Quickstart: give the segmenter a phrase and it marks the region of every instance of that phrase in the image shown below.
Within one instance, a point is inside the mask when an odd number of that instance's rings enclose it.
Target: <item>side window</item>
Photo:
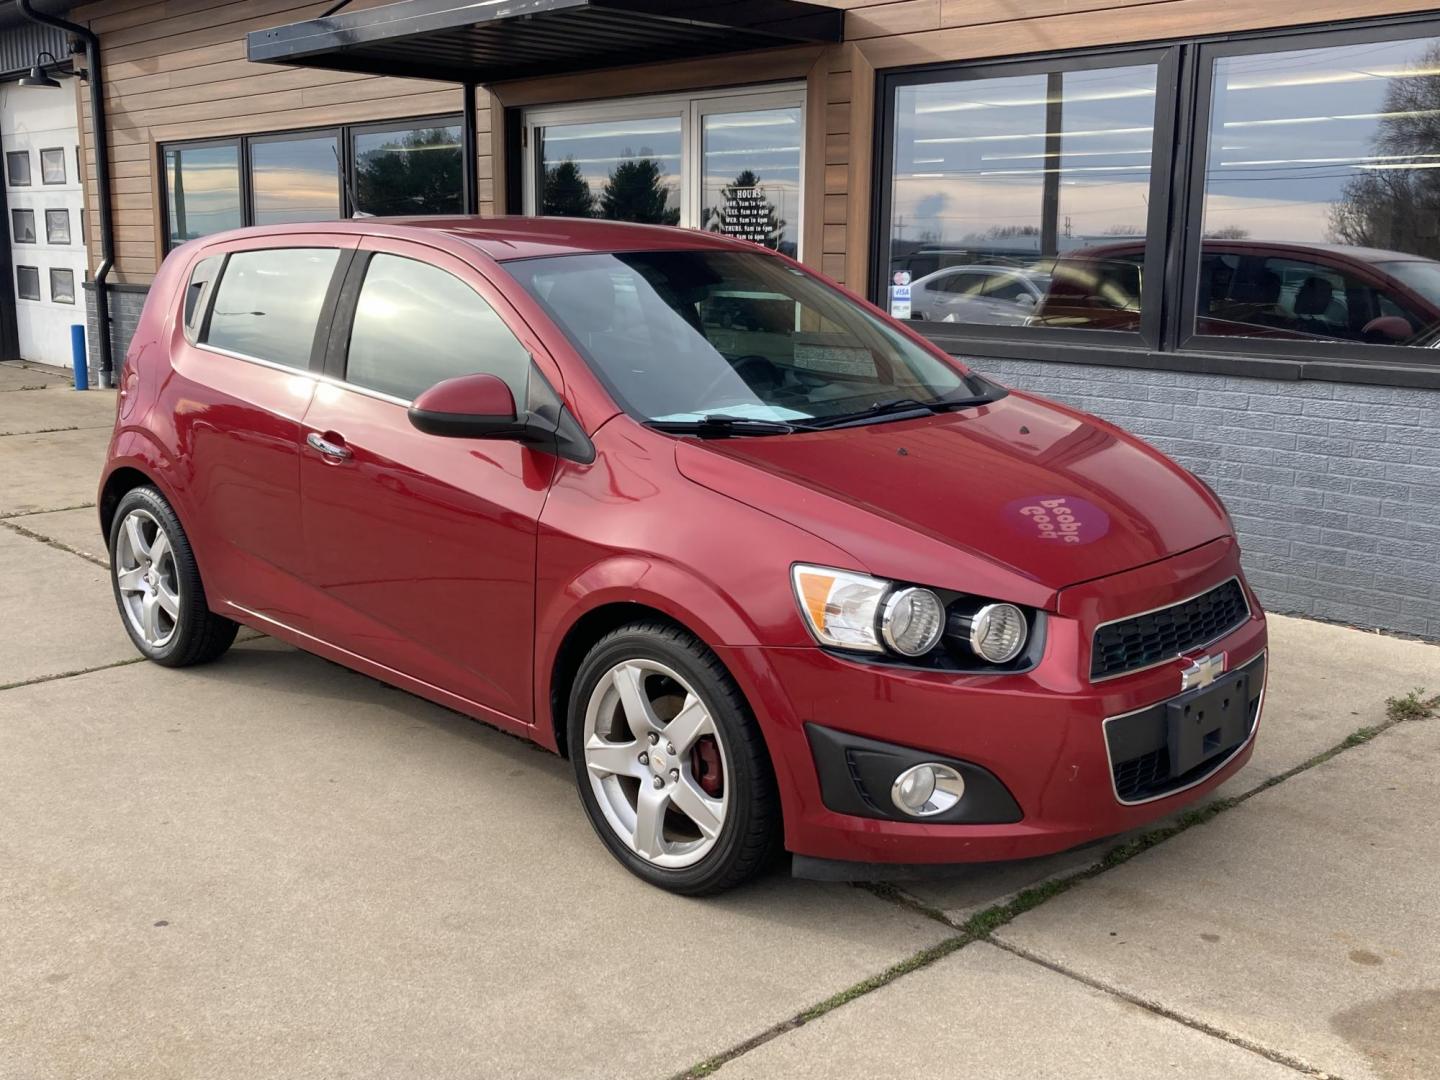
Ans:
[[[371,258],[359,296],[348,351],[346,381],[408,401],[437,383],[456,376],[482,372],[496,375],[508,384],[519,408],[524,406],[531,357],[491,306],[463,281],[448,272],[416,260],[382,253]]]
[[[208,344],[245,355],[297,368],[307,368],[319,318],[340,251],[319,247],[235,252],[229,256],[218,287],[205,339]]]
[[[197,263],[184,292],[182,319],[187,339],[193,343],[198,339],[211,288],[223,262],[223,256],[210,256]]]

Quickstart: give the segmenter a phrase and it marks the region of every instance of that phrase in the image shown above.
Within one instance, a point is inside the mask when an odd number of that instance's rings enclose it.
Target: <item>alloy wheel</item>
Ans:
[[[157,519],[145,509],[135,508],[128,513],[122,522],[115,552],[114,574],[125,613],[134,632],[151,648],[159,649],[167,645],[178,629],[180,608],[178,577],[173,549],[168,535]]]
[[[630,659],[615,665],[601,677],[591,695],[585,711],[583,757],[592,789],[609,827],[637,856],[658,867],[675,869],[696,864],[713,849],[725,821],[729,803],[725,750],[709,707],[683,678],[666,665],[647,659]]]

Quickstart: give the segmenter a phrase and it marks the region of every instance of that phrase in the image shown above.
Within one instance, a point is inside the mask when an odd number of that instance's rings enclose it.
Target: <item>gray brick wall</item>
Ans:
[[[147,292],[132,288],[119,289],[111,288],[108,293],[110,310],[113,363],[117,374],[136,329]],[[99,356],[99,344],[98,321],[95,307],[93,282],[86,281],[84,288],[86,308],[87,342],[87,363],[92,386],[98,386]]]
[[[1317,617],[1440,640],[1440,442],[1434,421],[1440,417],[1440,391],[1305,381],[1298,382],[1017,360],[975,360],[976,368],[1013,387],[1048,396],[1110,420],[1152,443],[1209,482],[1226,502],[1239,532],[1247,575],[1268,610]]]

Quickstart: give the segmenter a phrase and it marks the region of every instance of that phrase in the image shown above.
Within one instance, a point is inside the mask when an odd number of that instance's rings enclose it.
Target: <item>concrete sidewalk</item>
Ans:
[[[1440,949],[1433,940],[1440,840],[1430,807],[1440,721],[1403,722],[1320,762],[1358,729],[1388,725],[1385,700],[1421,684],[1440,692],[1440,648],[1298,620],[1273,619],[1271,684],[1257,752],[1209,820],[1114,851],[1115,843],[1032,863],[969,868],[948,882],[876,890],[792,881],[781,872],[720,900],[684,901],[641,885],[604,854],[579,810],[568,764],[481,725],[266,638],[240,644],[213,666],[177,672],[137,662],[113,606],[92,502],[114,399],[0,367],[0,571],[0,935],[0,1080],[60,1077],[491,1077],[876,1076],[1268,1078],[1328,1073],[1354,1080],[1429,1080],[1440,1073]]]

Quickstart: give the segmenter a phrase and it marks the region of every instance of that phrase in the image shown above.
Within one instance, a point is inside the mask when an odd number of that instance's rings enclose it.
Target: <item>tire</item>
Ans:
[[[596,643],[578,669],[568,706],[568,744],[581,802],[599,838],[621,863],[641,879],[671,892],[693,896],[714,894],[739,885],[762,871],[780,850],[780,808],[773,771],[759,728],[736,684],[717,657],[693,635],[668,623],[644,621],[617,628]]]
[[[137,649],[148,659],[167,667],[183,667],[212,661],[227,650],[236,636],[238,624],[211,611],[189,541],[169,504],[153,487],[143,486],[132,489],[121,498],[112,521],[109,539],[112,587],[122,623]]]

